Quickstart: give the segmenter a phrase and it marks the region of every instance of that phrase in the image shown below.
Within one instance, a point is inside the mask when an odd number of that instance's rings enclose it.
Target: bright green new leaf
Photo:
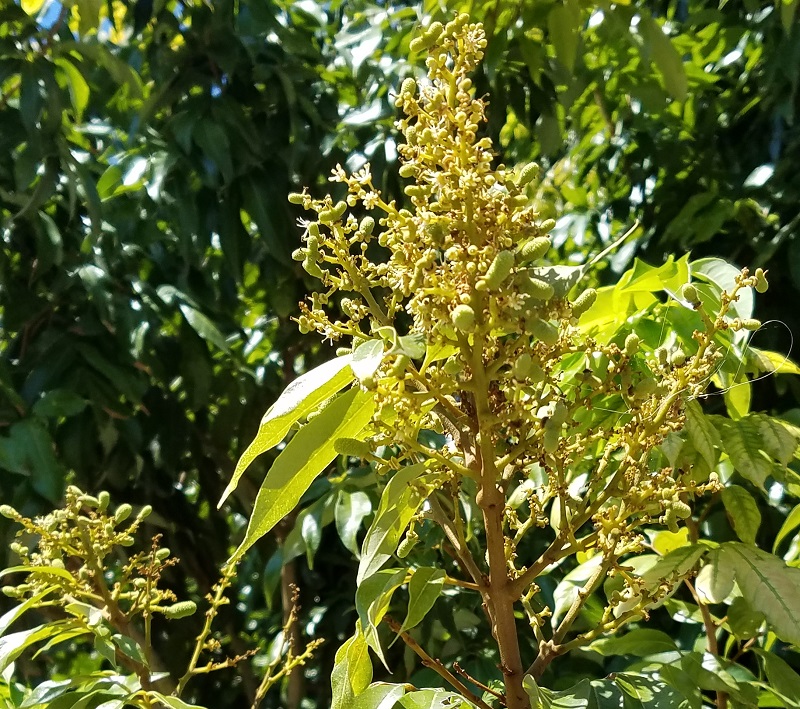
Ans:
[[[666,89],[675,100],[682,101],[686,99],[688,88],[688,83],[681,56],[675,48],[670,39],[661,28],[649,14],[643,13],[641,17],[641,24],[642,32],[655,63],[664,81]]]
[[[730,523],[740,540],[744,543],[754,545],[756,537],[761,521],[761,515],[756,502],[746,489],[737,485],[732,485],[722,490],[722,498]]]
[[[357,389],[352,389],[340,396],[327,406],[295,435],[276,459],[267,474],[258,493],[245,537],[236,552],[239,557],[293,509],[316,477],[337,456],[333,442],[340,437],[357,437],[368,423],[374,410],[374,401],[371,394]]]
[[[83,118],[83,113],[88,103],[90,92],[89,86],[81,73],[73,63],[61,57],[57,57],[54,61],[61,71],[61,75],[67,86],[72,104],[76,122],[81,122]]]
[[[697,400],[690,400],[686,405],[686,429],[689,439],[697,451],[713,470],[717,462],[717,454],[715,449],[721,445],[720,435],[703,412]]]
[[[46,589],[27,599],[22,603],[13,607],[0,618],[0,636],[3,636],[9,627],[30,608],[35,606],[46,596],[57,590],[53,587]]]
[[[732,292],[735,286],[735,279],[740,274],[740,270],[723,259],[717,258],[705,258],[691,262],[690,266],[692,279],[701,278],[715,285],[721,291]],[[738,299],[730,305],[729,316],[745,319],[752,317],[754,306],[753,288],[741,288],[738,293]]]
[[[73,577],[70,572],[63,568],[52,566],[34,566],[20,565],[0,570],[0,578],[13,573],[24,573],[48,576],[48,575],[57,576],[72,581]]]
[[[399,700],[399,705],[406,709],[467,709],[475,706],[466,700],[460,695],[448,691],[436,689],[424,689],[422,690],[414,691],[407,694]]]
[[[179,308],[189,324],[196,333],[203,339],[213,344],[224,352],[229,352],[229,347],[222,334],[210,319],[199,310],[185,303],[180,303]]]
[[[173,696],[167,696],[157,692],[151,692],[151,695],[156,698],[168,707],[172,709],[204,709],[197,704],[189,704],[178,698]]]
[[[444,570],[426,567],[416,569],[408,585],[409,589],[409,604],[407,616],[402,626],[403,631],[419,624],[432,608],[441,593],[446,575]]]
[[[30,629],[6,635],[0,638],[0,672],[2,672],[13,662],[29,647],[34,644],[59,634],[62,630],[70,625],[68,622],[53,622],[46,624],[40,625]]]
[[[743,375],[733,380],[725,389],[723,396],[728,414],[732,419],[737,420],[747,415],[750,411],[752,396],[752,390],[750,382]]]
[[[289,384],[263,418],[255,438],[238,461],[230,482],[223,493],[217,507],[219,508],[236,487],[242,475],[255,458],[278,444],[284,437],[294,423],[304,416],[313,411],[323,402],[339,391],[353,380],[353,373],[350,367],[351,356],[347,355],[327,362],[299,377]]]
[[[379,569],[394,553],[405,529],[423,500],[410,485],[417,478],[425,472],[425,464],[419,463],[401,469],[391,479],[384,490],[374,519],[367,533],[362,546],[362,555],[356,580],[359,585],[368,577]]]
[[[733,568],[737,583],[745,599],[751,607],[762,612],[775,634],[783,640],[797,645],[800,644],[800,595],[797,590],[800,586],[800,569],[789,567],[778,557],[756,548],[750,547],[737,542],[727,542],[722,547],[723,563],[730,564]]]

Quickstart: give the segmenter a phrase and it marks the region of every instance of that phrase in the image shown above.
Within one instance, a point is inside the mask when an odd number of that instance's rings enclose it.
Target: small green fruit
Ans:
[[[371,456],[372,452],[371,447],[365,442],[357,439],[349,438],[339,438],[334,443],[334,450],[339,454],[362,459]]]
[[[751,331],[756,331],[761,327],[762,323],[757,319],[751,318],[746,319],[742,319],[741,324],[744,329]]]
[[[700,303],[700,300],[698,292],[695,286],[690,283],[685,283],[681,290],[681,294],[683,299],[693,305]]]
[[[114,515],[114,520],[116,524],[123,522],[129,517],[132,512],[132,505],[125,503],[119,506],[116,511]]]
[[[512,251],[505,250],[498,253],[493,260],[482,280],[488,290],[494,290],[500,287],[509,275],[514,265],[514,255]]]
[[[304,202],[304,194],[294,192],[289,194],[288,201],[293,204],[300,205]]]
[[[475,312],[471,306],[464,304],[460,304],[454,308],[451,314],[451,320],[456,328],[464,332],[469,332],[473,330],[475,326]]]
[[[630,333],[626,338],[624,345],[624,351],[626,355],[630,357],[634,355],[638,351],[641,341],[639,337],[636,333]]]
[[[765,271],[761,268],[757,268],[755,273],[756,283],[755,288],[758,293],[765,293],[768,289],[768,283],[766,279],[766,275]]]
[[[513,365],[513,373],[516,379],[521,380],[526,379],[531,370],[533,363],[530,354],[526,353],[522,353],[516,360]]]
[[[518,186],[523,187],[529,184],[539,173],[540,169],[538,163],[529,163],[520,171],[518,181]]]

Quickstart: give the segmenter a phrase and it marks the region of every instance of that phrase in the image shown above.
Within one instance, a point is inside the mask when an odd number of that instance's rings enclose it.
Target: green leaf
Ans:
[[[337,456],[333,442],[340,437],[357,437],[368,423],[374,410],[374,400],[371,394],[357,389],[352,389],[337,398],[310,421],[295,435],[276,459],[267,474],[258,493],[245,537],[234,555],[240,556],[271,529],[292,510],[317,476]]]
[[[778,693],[788,702],[787,707],[800,708],[800,675],[785,661],[773,652],[768,652],[757,647],[753,649],[761,658],[770,688]]]
[[[762,453],[762,440],[760,431],[754,421],[748,417],[735,421],[731,421],[718,416],[713,419],[721,423],[721,435],[724,449],[730,458],[736,471],[762,490],[766,479],[770,473],[772,467],[769,461]]]
[[[759,635],[764,624],[765,620],[765,615],[760,611],[752,607],[743,596],[737,596],[729,606],[726,618],[728,627],[731,633],[738,639],[745,640],[753,638]]]
[[[55,622],[42,625],[26,630],[6,635],[0,638],[0,672],[2,672],[13,662],[29,647],[34,644],[58,634],[66,627],[65,623]]]
[[[351,364],[352,371],[358,379],[362,380],[368,377],[372,377],[379,367],[383,359],[384,349],[384,344],[382,340],[377,339],[365,342],[358,346],[353,353]]]
[[[740,273],[739,269],[723,259],[719,258],[705,258],[691,262],[690,266],[692,278],[701,278],[715,285],[721,291],[732,292],[735,286],[735,279]],[[754,308],[754,297],[752,288],[741,288],[738,293],[738,300],[732,303],[729,312],[730,316],[745,319],[752,317]]]
[[[378,634],[378,628],[389,607],[394,592],[405,583],[406,573],[405,569],[386,569],[375,573],[366,578],[359,586],[356,593],[356,608],[367,643],[375,652],[384,664],[386,664]]]
[[[66,389],[53,389],[44,394],[44,396],[36,402],[32,408],[32,411],[35,415],[47,418],[57,418],[74,416],[82,411],[88,403],[85,399],[74,392]]]
[[[179,308],[189,324],[201,338],[213,344],[226,353],[230,351],[227,343],[222,334],[210,319],[197,309],[185,303],[180,303]]]
[[[574,0],[568,0],[563,4],[557,4],[551,10],[548,16],[548,26],[550,42],[552,43],[559,61],[568,71],[572,72],[574,68],[580,36],[581,22],[581,12],[579,4]]]
[[[0,618],[0,637],[3,636],[9,627],[30,608],[35,606],[46,596],[56,591],[55,587],[50,587],[34,595],[18,605],[13,607]]]
[[[163,703],[172,709],[204,709],[197,704],[190,704],[174,696],[167,696],[155,691],[151,691],[149,694]]]
[[[81,73],[73,63],[61,57],[57,57],[53,61],[61,71],[60,73],[65,81],[68,88],[76,122],[80,123],[83,118],[83,113],[88,103],[90,92],[89,86]],[[58,78],[59,72],[56,73]]]
[[[675,651],[677,647],[673,639],[664,632],[652,629],[639,628],[630,631],[624,635],[599,639],[591,643],[587,648],[604,656],[625,655],[631,655],[639,657],[665,652]]]
[[[717,462],[717,454],[715,448],[721,445],[720,435],[703,412],[697,400],[690,400],[685,406],[686,418],[686,429],[689,439],[694,447],[713,470]]]
[[[376,683],[371,685],[363,692],[357,696],[354,702],[346,709],[394,709],[398,700],[405,695],[405,688],[403,685],[384,683]]]
[[[642,13],[640,26],[644,37],[653,59],[664,81],[664,85],[672,97],[681,102],[686,99],[688,88],[688,83],[681,56],[675,48],[670,39],[652,17],[647,13]]]
[[[331,709],[351,709],[355,696],[363,692],[371,682],[373,672],[372,663],[369,657],[368,646],[358,621],[354,635],[344,642],[336,653],[333,671],[331,676],[332,692],[332,700]]]
[[[369,576],[379,570],[384,563],[394,554],[401,537],[412,517],[423,501],[420,495],[409,485],[427,470],[422,462],[401,468],[391,479],[384,490],[374,519],[367,533],[362,546],[362,553],[356,581],[359,585]]]
[[[448,691],[436,689],[422,689],[424,690],[413,691],[405,695],[399,700],[399,704],[405,709],[464,709],[475,706],[472,703],[468,702],[460,695]]]
[[[756,548],[750,547],[737,542],[729,542],[722,545],[723,562],[733,566],[737,583],[745,599],[751,607],[762,612],[775,634],[783,640],[800,646],[800,595],[797,591],[800,586],[800,569],[789,567],[780,558]]]
[[[440,595],[443,587],[446,574],[443,570],[426,567],[416,569],[408,585],[409,593],[409,603],[407,616],[402,626],[403,631],[414,627],[420,623],[431,609]]]
[[[785,355],[776,352],[749,347],[748,354],[755,367],[761,372],[780,374],[800,374],[800,368]]]
[[[353,373],[349,366],[351,360],[351,356],[344,356],[325,363],[299,377],[287,386],[276,402],[266,413],[261,422],[257,435],[238,461],[230,482],[223,493],[218,504],[218,509],[236,487],[241,476],[253,461],[257,457],[282,441],[292,425],[305,416],[352,381]]]
[[[798,440],[789,428],[779,419],[761,414],[753,414],[749,417],[756,425],[762,439],[762,446],[764,451],[783,465],[787,465],[793,459],[798,446]]]
[[[345,547],[357,557],[361,556],[357,541],[357,535],[364,518],[372,511],[372,504],[367,494],[361,491],[350,493],[343,490],[339,492],[334,511],[336,528],[340,538]]]
[[[734,583],[734,569],[721,561],[720,549],[712,549],[707,556],[705,562],[696,579],[696,590],[707,602],[716,603],[721,603],[729,596],[733,589]]]
[[[52,576],[57,576],[72,581],[74,580],[72,575],[66,569],[52,566],[30,566],[21,565],[7,568],[0,571],[0,578],[13,573],[27,573],[35,575]]]
[[[800,504],[793,508],[784,521],[775,539],[772,552],[775,554],[781,542],[787,535],[791,533],[800,526]]]
[[[741,541],[745,543],[754,545],[756,537],[761,521],[761,515],[756,502],[747,490],[737,485],[732,485],[722,490],[722,500],[732,527]]]

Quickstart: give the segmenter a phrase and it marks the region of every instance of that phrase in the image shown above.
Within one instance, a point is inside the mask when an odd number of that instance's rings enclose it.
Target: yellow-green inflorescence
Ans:
[[[590,521],[595,529],[579,549],[607,555],[610,561],[643,548],[642,525],[662,524],[674,529],[693,497],[718,487],[718,480],[660,464],[652,455],[668,434],[683,428],[685,403],[702,392],[723,355],[713,341],[718,330],[754,328],[755,322],[726,320],[727,310],[741,288],[767,286],[763,273],[739,275],[733,293],[723,295],[720,313],[705,313],[693,285],[684,289],[683,298],[700,313],[706,330],[696,334],[692,353],[675,347],[645,350],[636,333],[599,343],[579,327],[579,319],[592,308],[598,293],[543,263],[551,247],[552,219],[543,220],[525,190],[538,173],[535,164],[512,170],[497,164],[490,139],[479,136],[487,105],[477,96],[469,75],[483,57],[486,41],[482,27],[461,16],[444,26],[435,22],[416,45],[428,51],[426,81],[405,80],[394,102],[405,116],[396,123],[406,140],[399,151],[410,209],[385,200],[373,184],[369,164],[350,176],[338,165],[330,179],[347,187],[346,199],[316,199],[304,191],[289,198],[318,216],[306,223],[305,246],[294,255],[325,287],[302,306],[299,327],[355,348],[370,339],[384,339],[387,353],[381,368],[361,383],[374,392],[378,406],[369,445],[391,444],[402,458],[428,457],[446,475],[484,480],[489,473],[509,496],[534,469],[542,470],[545,490],[529,501],[531,521],[559,515],[577,528]],[[532,523],[520,521],[514,511],[506,521],[509,576],[523,577],[527,568],[515,560],[517,542]],[[436,452],[418,442],[420,427],[451,433],[451,443]],[[426,356],[412,355],[398,343],[398,335],[416,335],[425,345]],[[367,445],[350,441],[341,452],[367,457]],[[582,474],[589,476],[577,495],[571,484]],[[344,314],[342,321],[328,315],[334,302]],[[358,207],[366,217],[348,214],[347,207]]]

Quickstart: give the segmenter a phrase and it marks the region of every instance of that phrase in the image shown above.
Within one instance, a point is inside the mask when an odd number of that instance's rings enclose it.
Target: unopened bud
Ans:
[[[363,459],[371,456],[372,452],[371,448],[366,442],[352,438],[337,438],[334,443],[334,449],[337,454]]]
[[[195,602],[191,601],[182,601],[165,608],[163,611],[164,616],[170,619],[178,619],[193,615],[197,609]]]
[[[520,263],[525,263],[537,260],[544,256],[551,247],[551,242],[549,238],[545,236],[540,236],[532,239],[523,244],[519,251],[519,259]]]
[[[634,355],[638,351],[641,341],[639,337],[636,333],[630,333],[626,338],[624,345],[624,353],[630,357]]]
[[[493,290],[498,289],[509,275],[514,265],[514,255],[512,251],[504,250],[497,254],[490,265],[485,275],[482,279],[486,289]]]
[[[575,318],[579,318],[594,305],[597,297],[597,291],[593,288],[589,288],[580,295],[572,304],[572,314]]]
[[[294,192],[289,194],[288,201],[293,204],[300,205],[304,202],[304,194]]]
[[[761,268],[757,268],[755,273],[756,283],[755,288],[758,293],[765,293],[768,288],[768,283],[766,279],[766,275],[765,271]]]
[[[682,287],[681,292],[682,298],[686,301],[693,305],[697,305],[700,301],[698,292],[695,286],[691,283],[687,283]]]
[[[539,173],[540,169],[538,163],[529,163],[520,171],[518,181],[518,186],[523,187],[529,184]]]
[[[475,325],[475,313],[471,306],[464,304],[460,304],[454,308],[451,314],[451,319],[456,328],[464,332],[468,332],[473,330]]]
[[[117,509],[114,515],[114,520],[116,524],[123,522],[129,517],[132,512],[132,506],[126,503],[122,503]]]

